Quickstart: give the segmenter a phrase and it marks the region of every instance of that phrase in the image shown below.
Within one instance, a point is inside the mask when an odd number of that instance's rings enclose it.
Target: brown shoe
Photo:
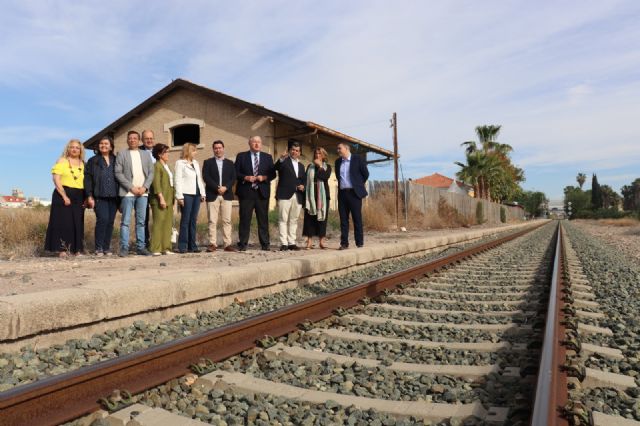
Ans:
[[[231,246],[228,246],[224,248],[224,251],[227,252],[237,252],[237,249],[235,247]]]
[[[206,250],[208,252],[215,252],[217,248],[215,245],[209,245]]]

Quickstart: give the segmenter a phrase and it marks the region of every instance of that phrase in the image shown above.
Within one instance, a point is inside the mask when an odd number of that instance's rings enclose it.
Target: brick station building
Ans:
[[[261,105],[248,102],[182,79],[176,79],[84,142],[86,148],[93,149],[101,136],[108,135],[114,139],[116,151],[127,148],[126,134],[131,129],[141,132],[146,129],[154,131],[156,143],[164,143],[170,147],[170,158],[169,163],[172,167],[179,158],[182,147],[186,142],[193,142],[204,152],[198,156],[199,163],[212,156],[211,143],[219,138],[225,142],[225,157],[235,160],[236,153],[248,150],[247,139],[253,135],[261,135],[263,142],[263,151],[272,154],[275,161],[287,148],[287,141],[292,138],[302,142],[302,160],[305,166],[312,160],[311,156],[314,148],[320,146],[327,150],[332,168],[336,157],[336,145],[341,142],[350,143],[352,151],[366,158],[369,163],[391,160],[394,156],[392,152],[310,121],[301,120],[266,108]],[[332,208],[336,208],[337,182],[333,173],[330,183]],[[272,198],[271,207],[276,202]],[[277,183],[274,179],[272,187]]]

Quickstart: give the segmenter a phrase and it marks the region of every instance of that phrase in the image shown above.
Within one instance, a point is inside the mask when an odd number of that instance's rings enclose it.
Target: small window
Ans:
[[[200,142],[200,126],[196,124],[188,124],[184,125],[178,126],[171,129],[172,135],[173,146],[182,146],[186,143],[192,143],[198,145]]]

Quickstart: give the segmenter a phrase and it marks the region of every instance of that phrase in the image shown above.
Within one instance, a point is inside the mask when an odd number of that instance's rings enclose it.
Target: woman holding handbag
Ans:
[[[154,167],[154,176],[151,188],[150,203],[153,217],[150,244],[151,251],[154,256],[158,256],[162,254],[173,254],[172,248],[173,207],[175,199],[174,183],[173,174],[168,166],[169,148],[167,145],[159,143],[153,147],[152,154],[156,160]]]

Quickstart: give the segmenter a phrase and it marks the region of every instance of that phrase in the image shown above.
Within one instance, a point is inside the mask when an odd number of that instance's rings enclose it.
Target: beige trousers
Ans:
[[[226,200],[220,195],[212,202],[207,202],[208,221],[209,243],[210,245],[217,246],[217,225],[219,213],[221,213],[224,248],[232,244],[231,236],[232,226],[231,221],[232,205],[232,201]]]
[[[297,238],[298,219],[302,206],[297,200],[296,193],[289,200],[278,200],[279,226],[279,236],[281,245],[295,245]]]

